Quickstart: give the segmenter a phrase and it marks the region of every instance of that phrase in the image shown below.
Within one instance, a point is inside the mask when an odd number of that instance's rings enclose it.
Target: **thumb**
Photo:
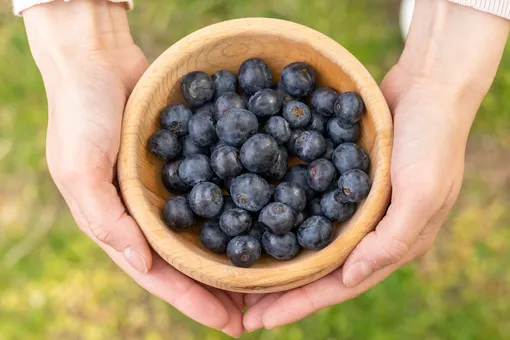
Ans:
[[[344,265],[343,276],[343,284],[348,287],[354,287],[376,272],[388,266],[407,260],[407,256],[412,246],[428,222],[434,215],[441,203],[434,202],[434,196],[417,188],[413,190],[407,190],[393,195],[391,204],[386,215],[377,226],[375,230],[366,235],[349,256]]]

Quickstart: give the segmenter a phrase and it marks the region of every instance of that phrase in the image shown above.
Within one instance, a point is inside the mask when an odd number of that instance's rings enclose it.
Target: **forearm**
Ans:
[[[399,65],[418,80],[423,79],[433,80],[438,85],[449,88],[461,95],[467,95],[474,96],[481,101],[491,85],[501,59],[510,26],[510,22],[504,19],[466,7],[461,6],[442,0],[417,0],[411,28]]]

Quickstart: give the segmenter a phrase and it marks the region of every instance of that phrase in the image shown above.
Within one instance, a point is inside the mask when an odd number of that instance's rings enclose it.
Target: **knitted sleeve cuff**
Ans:
[[[470,7],[488,13],[510,20],[510,0],[448,0],[451,2],[462,5]]]

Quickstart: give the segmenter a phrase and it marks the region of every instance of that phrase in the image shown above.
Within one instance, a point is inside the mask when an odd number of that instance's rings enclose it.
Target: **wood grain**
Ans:
[[[204,28],[184,38],[168,49],[150,66],[133,91],[125,111],[118,167],[119,177],[123,197],[130,213],[137,221],[154,250],[171,265],[187,275],[203,283],[222,289],[239,292],[264,293],[291,289],[316,280],[339,268],[349,254],[364,236],[374,228],[386,211],[390,196],[390,158],[392,146],[392,122],[390,112],[377,84],[358,60],[336,42],[322,34],[309,28],[290,22],[273,19],[252,18],[227,21]],[[227,69],[236,73],[241,63],[249,57],[259,57],[268,61],[277,79],[282,68],[291,62],[306,61],[317,70],[319,85],[332,87],[342,92],[351,90],[359,92],[365,101],[367,112],[362,121],[361,146],[369,153],[371,164],[370,176],[373,182],[369,197],[360,205],[354,217],[347,223],[337,224],[335,240],[326,248],[317,252],[304,251],[294,260],[282,262],[264,256],[254,267],[246,269],[233,266],[225,255],[215,255],[204,248],[198,238],[197,226],[193,231],[178,233],[170,230],[162,220],[161,213],[164,202],[173,196],[164,190],[159,174],[163,163],[147,152],[146,141],[158,127],[159,112],[168,104],[184,102],[180,92],[180,78],[190,71],[201,70],[211,74],[219,69]]]

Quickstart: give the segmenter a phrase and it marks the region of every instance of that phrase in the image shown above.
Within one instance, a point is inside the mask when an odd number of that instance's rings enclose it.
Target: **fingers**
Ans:
[[[261,297],[258,301],[248,308],[247,312],[244,314],[243,321],[244,328],[249,332],[252,332],[263,327],[264,328],[263,317],[267,309],[277,301],[278,301],[280,297],[284,296],[285,292],[280,292],[278,293],[264,294],[259,296]]]
[[[246,294],[244,297],[244,302],[247,307],[250,307],[259,301],[267,295],[268,294]]]
[[[225,327],[220,330],[228,335],[235,338],[239,338],[243,334],[244,330],[242,322],[242,309],[244,306],[240,307],[240,305],[232,298],[232,294],[229,294],[229,292],[224,291],[211,287],[205,287],[208,291],[216,297],[225,307],[229,315],[229,320]],[[241,294],[236,294],[236,301],[239,297],[242,298]]]

